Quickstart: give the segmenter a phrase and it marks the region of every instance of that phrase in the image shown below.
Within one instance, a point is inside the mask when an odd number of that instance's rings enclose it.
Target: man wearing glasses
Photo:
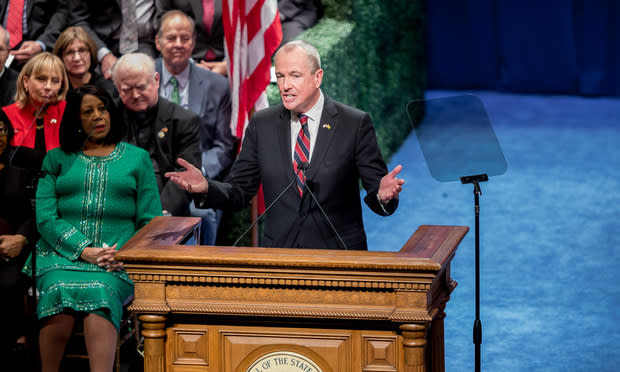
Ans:
[[[122,102],[120,109],[123,121],[127,124],[127,141],[148,151],[152,161],[158,184],[164,214],[175,216],[188,216],[191,196],[164,177],[164,173],[179,169],[176,163],[177,158],[182,157],[195,166],[200,167],[199,133],[200,123],[199,116],[178,105],[159,97],[159,87],[160,77],[155,68],[155,62],[151,57],[143,53],[130,53],[119,58],[112,70],[112,76]]]

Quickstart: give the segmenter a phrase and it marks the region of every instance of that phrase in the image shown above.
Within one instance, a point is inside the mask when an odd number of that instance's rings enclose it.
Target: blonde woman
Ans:
[[[15,98],[15,103],[0,109],[0,121],[9,121],[14,129],[14,136],[11,142],[11,146],[23,146],[34,149],[42,156],[50,150],[59,147],[59,130],[66,103],[65,99],[68,89],[68,80],[63,63],[57,56],[47,52],[43,52],[30,59],[24,66],[18,77]],[[34,164],[33,168],[38,168],[38,164]]]

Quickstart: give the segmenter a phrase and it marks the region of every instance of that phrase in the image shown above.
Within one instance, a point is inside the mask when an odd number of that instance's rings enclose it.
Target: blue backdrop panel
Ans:
[[[556,93],[590,95],[620,95],[620,4],[615,0],[549,0],[542,2],[535,0],[427,0],[427,79],[429,88],[474,89],[495,89],[514,92]]]

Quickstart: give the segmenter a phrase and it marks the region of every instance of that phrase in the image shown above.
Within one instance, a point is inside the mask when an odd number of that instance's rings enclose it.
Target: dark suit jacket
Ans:
[[[71,26],[79,26],[85,29],[93,39],[97,46],[97,50],[106,47],[115,55],[119,56],[119,38],[122,21],[122,0],[67,0],[69,9],[70,19],[69,21]],[[155,20],[153,16],[152,25],[154,32],[146,37],[139,38],[139,51],[154,57],[156,53],[154,41],[156,27]]]
[[[236,139],[233,135],[230,127],[231,113],[231,100],[228,80],[220,75],[196,66],[190,63],[188,101],[188,109],[200,116],[200,148],[203,172],[209,178],[217,178],[233,161]],[[160,57],[156,61],[156,71],[162,76],[163,61]],[[161,81],[162,87],[165,82]]]
[[[10,68],[6,68],[0,77],[0,108],[11,104],[14,102],[14,98],[16,91],[16,83],[18,76],[18,72]],[[0,69],[2,68],[0,65]]]
[[[224,59],[224,31],[222,17],[222,0],[214,0],[214,4],[215,12],[211,32],[208,33],[203,21],[203,11],[202,0],[156,0],[158,14],[157,19],[165,12],[173,9],[177,9],[182,11],[194,20],[195,24],[196,38],[196,45],[194,49],[192,57],[196,60],[203,60],[208,49],[212,49],[216,56],[215,60],[220,61]]]
[[[210,181],[208,194],[197,196],[197,206],[225,209],[246,207],[262,182],[266,206],[270,205],[281,191],[286,190],[281,199],[276,202],[266,216],[263,245],[273,247],[320,248],[343,249],[321,212],[307,192],[301,199],[293,182],[295,175],[292,164],[291,149],[290,114],[281,104],[255,113],[246,131],[242,149],[225,183]],[[376,197],[381,179],[388,172],[380,152],[369,114],[326,98],[315,146],[307,173],[307,184],[314,193],[329,218],[349,249],[367,250],[366,238],[363,226],[359,187],[360,178],[368,194],[364,200],[373,211],[381,215],[391,214],[396,208],[398,203],[396,199],[387,204],[385,213]]]
[[[199,116],[183,108],[164,99],[160,98],[158,104],[155,122],[153,128],[153,142],[151,147],[145,148],[150,154],[158,184],[163,209],[168,211],[174,216],[189,216],[189,204],[191,200],[191,196],[164,177],[165,172],[183,169],[176,164],[176,159],[181,157],[199,168],[200,164],[199,141]],[[138,146],[133,130],[127,130],[127,142]],[[122,117],[125,123],[129,123],[127,109],[121,104]]]
[[[23,35],[23,40],[38,40],[44,43],[48,52],[52,50],[57,39],[60,34],[68,26],[68,21],[67,0],[28,0],[27,7],[27,19],[28,31],[27,35]],[[0,20],[4,20],[7,14],[7,9],[8,1],[4,0],[0,0]]]
[[[282,44],[292,40],[304,31],[314,25],[321,16],[321,4],[319,0],[278,0],[278,10],[280,14],[281,23],[283,34]]]

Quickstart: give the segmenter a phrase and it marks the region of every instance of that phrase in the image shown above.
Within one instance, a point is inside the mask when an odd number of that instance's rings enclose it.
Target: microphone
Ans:
[[[300,171],[304,170],[304,172],[308,168],[309,164],[308,162],[303,162],[298,165],[298,169],[290,183],[285,187],[269,205],[261,215],[257,217],[257,218],[241,235],[234,243],[231,247],[235,247],[244,236],[258,223],[284,194],[296,181]]]
[[[334,233],[338,239],[339,243],[344,247],[344,251],[349,249],[334,226],[331,220],[323,209],[321,205],[315,195],[312,191],[309,184],[307,179],[304,178],[303,188],[308,192],[319,209],[321,213],[326,220],[331,229]],[[305,175],[305,171],[309,165],[306,161],[301,165],[306,164],[304,168],[304,177]]]
[[[15,149],[11,155],[9,159],[8,165],[15,168],[24,170],[22,169],[30,168],[26,165],[36,163],[40,169],[42,163],[39,163],[39,159],[35,159],[34,151],[32,148],[32,153],[21,156],[16,159],[15,158],[18,151],[25,152],[30,152],[31,149],[22,146],[28,135],[34,126],[38,117],[48,106],[47,99],[40,108],[35,112],[33,121],[31,123],[26,129],[26,133],[23,135],[19,144],[15,146],[14,145]],[[19,160],[16,165],[15,160]]]

